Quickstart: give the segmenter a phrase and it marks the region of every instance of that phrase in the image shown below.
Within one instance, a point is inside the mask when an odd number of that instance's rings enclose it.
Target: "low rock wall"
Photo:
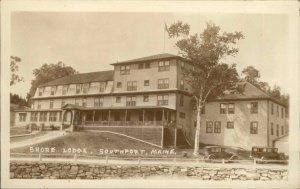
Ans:
[[[67,163],[25,162],[18,162],[10,162],[10,178],[13,179],[107,179],[112,178],[116,179],[137,178],[153,178],[157,177],[172,178],[185,178],[183,179],[191,178],[201,180],[261,180],[265,181],[272,180],[287,180],[287,176],[288,174],[287,169],[263,168],[252,169],[244,168],[226,168],[195,166],[184,166],[178,165],[174,166],[170,165],[140,165],[142,166],[134,165],[92,165],[76,163]]]

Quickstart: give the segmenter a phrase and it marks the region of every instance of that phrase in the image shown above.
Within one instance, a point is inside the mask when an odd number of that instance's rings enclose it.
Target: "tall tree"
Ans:
[[[179,21],[166,28],[167,31],[170,38],[175,38],[178,40],[175,44],[179,51],[179,54],[189,62],[192,67],[191,69],[185,68],[183,72],[185,80],[193,89],[193,97],[197,110],[197,120],[194,144],[194,155],[198,155],[199,153],[200,132],[201,110],[204,106],[205,102],[211,97],[223,95],[225,91],[235,88],[238,77],[235,64],[229,65],[223,62],[225,57],[234,56],[238,53],[238,48],[235,47],[238,40],[244,38],[242,32],[237,32],[229,33],[220,31],[220,27],[211,22],[206,23],[205,29],[200,33],[190,34],[190,26],[186,23]]]
[[[29,92],[27,95],[27,100],[30,100],[31,97],[33,97],[36,90],[39,85],[43,84],[52,80],[60,78],[66,76],[75,74],[79,72],[72,68],[73,67],[67,66],[61,62],[59,62],[55,64],[44,64],[39,68],[33,70],[34,79],[31,82],[31,87]]]
[[[22,106],[27,106],[27,103],[26,99],[23,98],[17,94],[14,94],[10,93],[10,103],[12,104],[16,104]]]
[[[20,58],[16,56],[10,56],[11,61],[10,64],[11,75],[10,86],[11,86],[19,82],[24,81],[24,78],[18,75],[19,66],[17,65],[21,62],[21,58]]]

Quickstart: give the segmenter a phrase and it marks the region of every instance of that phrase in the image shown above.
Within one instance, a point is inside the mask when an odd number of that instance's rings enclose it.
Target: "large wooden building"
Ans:
[[[79,74],[63,77],[39,86],[32,100],[33,102],[31,109],[18,111],[15,117],[15,125],[20,126],[34,123],[38,125],[57,127],[73,131],[80,130],[90,130],[112,132],[126,135],[151,144],[157,146],[192,144],[194,139],[196,114],[191,102],[192,88],[184,82],[182,70],[189,65],[179,56],[168,54],[159,54],[150,56],[111,64],[115,70]],[[237,146],[249,149],[252,145],[262,145],[271,146],[275,139],[287,134],[288,127],[285,112],[285,106],[279,103],[260,90],[249,83],[243,82],[244,94],[229,94],[223,97],[207,103],[202,115],[200,143]]]

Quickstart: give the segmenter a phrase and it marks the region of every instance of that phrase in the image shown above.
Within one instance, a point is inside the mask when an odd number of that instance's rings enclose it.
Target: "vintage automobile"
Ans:
[[[253,146],[251,151],[250,158],[254,159],[265,160],[286,160],[286,156],[282,153],[278,153],[278,148],[269,147],[255,146]]]
[[[204,155],[205,159],[218,159],[233,160],[237,158],[237,156],[236,154],[232,152],[228,152],[227,147],[221,146],[207,146],[205,147],[204,148]]]

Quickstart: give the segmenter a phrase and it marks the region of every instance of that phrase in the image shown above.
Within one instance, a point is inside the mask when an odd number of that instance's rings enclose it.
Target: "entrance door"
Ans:
[[[64,124],[71,125],[72,116],[72,112],[68,111],[66,113],[65,111],[64,120]]]

